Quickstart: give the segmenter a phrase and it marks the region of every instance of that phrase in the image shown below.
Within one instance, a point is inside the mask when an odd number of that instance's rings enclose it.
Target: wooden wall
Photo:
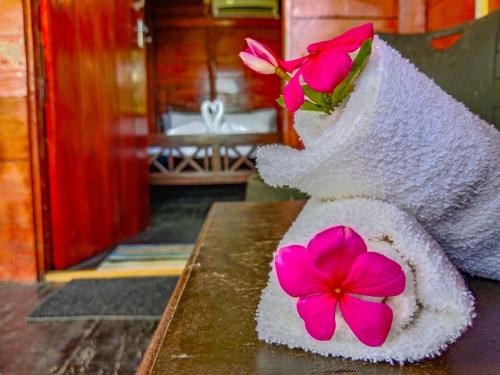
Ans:
[[[34,33],[38,38],[38,24],[32,33],[32,18],[38,20],[38,9],[31,10],[31,0],[1,0],[0,5],[0,280],[34,281],[47,268],[65,268],[134,234],[146,226],[149,220],[149,196],[146,147],[147,143],[146,96],[144,51],[135,48],[134,16],[131,10],[132,0],[60,2],[49,0],[40,0],[45,31],[55,33],[45,39],[47,99],[45,108],[37,103],[35,72],[39,69],[38,52],[33,43]],[[37,120],[44,111],[47,119],[46,128]],[[50,185],[50,200],[41,198],[46,192],[46,185]]]
[[[275,106],[275,100],[280,94],[280,80],[275,76],[264,77],[246,68],[238,57],[238,53],[246,47],[244,38],[249,36],[264,42],[281,55],[281,21],[273,19],[214,19],[211,15],[210,6],[201,0],[151,0],[151,18],[153,35],[152,56],[152,86],[156,116],[171,109],[186,111],[199,111],[200,102],[205,99],[219,97],[225,102],[227,111],[242,111]],[[151,131],[156,130],[153,123]]]
[[[37,256],[35,242],[34,202],[33,201],[30,145],[30,117],[28,112],[29,94],[27,80],[28,66],[26,56],[26,47],[24,27],[23,0],[1,0],[0,5],[0,279],[14,279],[22,281],[31,281],[37,278]]]
[[[475,0],[428,0],[426,3],[426,31],[434,31],[449,28],[474,19],[475,17]]]

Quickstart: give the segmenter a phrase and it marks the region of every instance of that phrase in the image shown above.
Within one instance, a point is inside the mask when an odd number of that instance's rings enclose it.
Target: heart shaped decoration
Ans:
[[[224,105],[222,101],[218,99],[213,100],[215,101],[205,100],[203,101],[200,108],[201,113],[208,133],[217,133],[220,128],[224,114]]]

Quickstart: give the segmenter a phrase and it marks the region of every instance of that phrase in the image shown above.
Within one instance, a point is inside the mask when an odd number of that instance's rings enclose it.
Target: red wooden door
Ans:
[[[137,11],[132,8],[132,0],[66,0],[40,0],[45,64],[46,96],[45,110],[49,190],[50,194],[50,230],[52,249],[52,266],[56,269],[66,268],[91,256],[138,232],[147,225],[149,218],[148,180],[146,147],[147,141],[145,52],[137,47],[135,26],[138,18],[143,17],[142,10]]]

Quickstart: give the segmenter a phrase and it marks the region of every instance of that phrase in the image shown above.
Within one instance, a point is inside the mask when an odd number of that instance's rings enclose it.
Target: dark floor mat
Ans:
[[[159,319],[163,312],[177,282],[178,277],[147,277],[139,278],[101,279],[75,280],[71,281],[46,299],[27,317],[28,321],[43,321],[95,319],[109,319],[113,320],[126,319]]]
[[[243,201],[245,197],[245,184],[231,185],[193,186],[153,186],[151,190],[151,204],[152,212],[150,228],[126,241],[126,243],[171,244],[189,244],[195,242],[210,206],[216,201]]]

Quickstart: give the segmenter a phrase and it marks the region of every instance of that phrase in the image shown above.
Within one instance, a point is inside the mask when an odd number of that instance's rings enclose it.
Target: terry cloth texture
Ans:
[[[257,167],[265,182],[272,186],[288,186],[298,188],[313,197],[329,199],[335,198],[368,197],[391,202],[416,218],[443,248],[455,265],[471,274],[500,280],[500,132],[471,112],[462,104],[446,93],[387,44],[376,38],[370,59],[347,103],[330,116],[311,112],[296,112],[295,127],[305,145],[305,150],[301,151],[280,145],[262,146],[257,153]]]
[[[147,277],[141,278],[97,279],[73,280],[58,290],[39,305],[28,317],[28,321],[42,321],[102,319],[116,320],[121,319],[131,320],[138,319],[145,319],[158,320],[161,316],[177,282],[178,277]]]
[[[406,289],[402,295],[386,299],[386,303],[392,308],[394,316],[391,331],[385,343],[379,347],[368,347],[355,338],[337,309],[336,318],[337,328],[331,341],[318,341],[308,335],[296,309],[296,299],[287,295],[279,286],[273,261],[268,284],[263,292],[257,313],[257,330],[259,339],[325,355],[330,355],[370,361],[411,362],[438,355],[451,343],[455,341],[471,323],[474,313],[474,301],[461,276],[449,261],[440,247],[416,220],[396,207],[380,201],[361,198],[354,198],[329,202],[323,202],[313,199],[309,201],[282,240],[279,247],[294,244],[306,245],[312,236],[322,230],[335,225],[349,225],[364,238],[368,246],[368,251],[375,251],[390,257],[401,265],[406,275]]]

